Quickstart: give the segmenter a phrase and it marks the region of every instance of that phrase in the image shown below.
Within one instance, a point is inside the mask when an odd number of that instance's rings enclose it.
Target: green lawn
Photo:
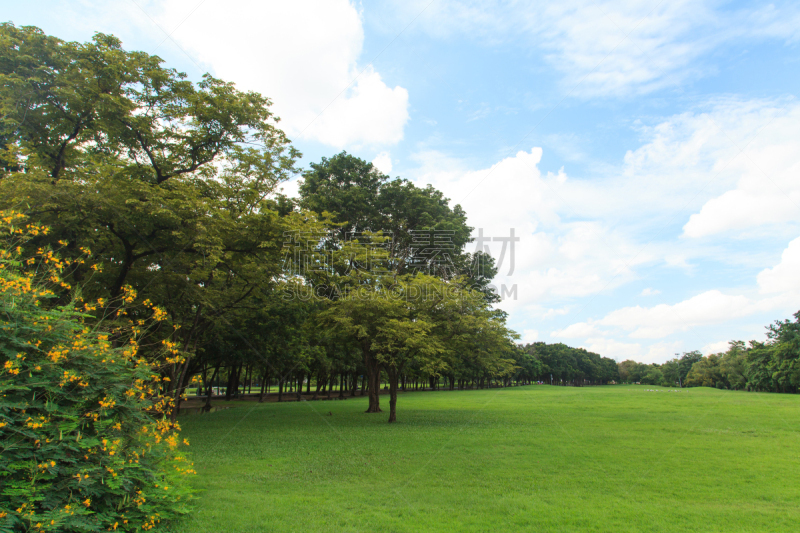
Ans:
[[[800,396],[693,389],[676,392],[647,392],[645,386],[567,387],[531,386],[480,391],[407,393],[398,397],[398,424],[386,424],[387,413],[365,414],[366,398],[280,404],[232,403],[234,409],[181,417],[185,435],[190,439],[198,475],[193,479],[199,495],[196,512],[176,527],[182,532],[233,532],[558,531],[800,531]]]

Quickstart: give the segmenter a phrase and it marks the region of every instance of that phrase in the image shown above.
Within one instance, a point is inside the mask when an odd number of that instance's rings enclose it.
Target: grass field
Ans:
[[[477,391],[405,393],[398,398],[398,424],[386,424],[387,413],[365,414],[366,397],[335,401],[270,404],[231,402],[234,408],[205,415],[190,415],[181,418],[199,474],[193,479],[199,495],[196,512],[176,527],[180,532],[227,532],[576,531],[799,531],[800,522],[800,396],[763,394],[695,388],[672,392],[649,392],[645,386],[567,387],[531,386]]]

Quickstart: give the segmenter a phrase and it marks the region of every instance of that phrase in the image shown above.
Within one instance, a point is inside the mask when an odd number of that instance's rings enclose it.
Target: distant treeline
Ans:
[[[518,368],[517,379],[524,381],[539,381],[562,385],[582,385],[605,384],[618,381],[620,377],[616,361],[581,348],[573,348],[561,343],[555,344],[547,344],[543,342],[536,343],[520,346],[515,357],[515,363]]]
[[[620,380],[624,382],[635,382],[664,386],[703,386],[737,390],[797,393],[800,385],[800,310],[793,315],[795,320],[776,321],[767,327],[767,342],[751,341],[731,341],[726,352],[704,356],[698,351],[684,353],[682,357],[673,359],[661,365],[655,364],[648,365],[629,360],[624,361],[618,364]]]

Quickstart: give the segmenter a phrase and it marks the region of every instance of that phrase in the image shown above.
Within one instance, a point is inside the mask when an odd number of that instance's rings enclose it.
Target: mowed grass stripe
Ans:
[[[789,395],[747,393],[695,388],[672,392],[651,392],[640,386],[570,387],[533,386],[503,389],[405,393],[398,398],[398,424],[386,424],[387,413],[365,414],[366,398],[308,403],[259,404],[232,401],[236,408],[181,418],[199,474],[194,481],[200,496],[196,512],[176,527],[184,532],[352,531],[794,531],[800,517],[800,397]]]

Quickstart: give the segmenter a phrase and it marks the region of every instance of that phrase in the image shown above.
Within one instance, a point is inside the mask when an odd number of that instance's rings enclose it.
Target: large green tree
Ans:
[[[458,205],[450,207],[448,199],[430,185],[422,189],[407,181],[399,178],[392,180],[369,163],[355,156],[343,152],[313,165],[304,175],[300,188],[300,205],[318,214],[331,213],[333,222],[339,224],[336,239],[343,241],[365,232],[381,232],[388,237],[386,244],[388,270],[400,274],[418,271],[450,278],[460,274],[456,267],[465,265],[464,246],[471,241],[470,235],[472,228],[467,225],[465,211]]]
[[[352,288],[359,284],[363,290],[374,291],[378,285],[385,288],[395,281],[362,281],[368,278],[348,276],[350,272],[359,270],[386,276],[402,276],[415,273],[432,274],[443,279],[455,279],[472,258],[463,251],[470,239],[471,228],[466,223],[466,216],[460,206],[450,207],[448,199],[430,185],[421,189],[405,179],[392,179],[378,171],[372,164],[352,155],[343,152],[313,165],[304,175],[300,188],[300,205],[322,217],[329,217],[334,226],[327,236],[320,238],[320,246],[332,255],[326,267],[309,274],[310,283],[320,288],[325,296],[333,300],[339,299],[342,286]],[[378,392],[372,390],[380,384],[380,366],[370,351],[362,347],[364,369],[367,373],[371,393],[368,412],[380,411]],[[481,256],[484,277],[474,276],[473,284],[485,290],[488,283],[486,275],[494,276],[493,263]],[[353,245],[365,247],[363,253],[353,250]],[[335,259],[344,256],[347,260]]]
[[[0,136],[3,162],[0,179],[0,207],[16,207],[53,230],[31,244],[38,247],[66,241],[65,256],[77,257],[89,248],[104,268],[99,273],[80,266],[72,273],[71,282],[83,284],[86,297],[117,303],[125,286],[132,286],[142,298],[164,305],[170,321],[158,333],[170,342],[178,342],[187,356],[170,373],[176,399],[188,376],[197,369],[195,353],[212,338],[214,328],[227,327],[231,315],[252,307],[254,296],[269,290],[282,274],[281,247],[284,232],[303,224],[303,217],[293,216],[285,200],[273,197],[276,184],[293,174],[298,153],[277,126],[268,99],[256,93],[238,91],[233,85],[207,75],[197,84],[187,81],[184,74],[162,66],[160,58],[140,52],[127,52],[115,37],[98,33],[90,43],[70,43],[44,34],[36,28],[0,25]]]

